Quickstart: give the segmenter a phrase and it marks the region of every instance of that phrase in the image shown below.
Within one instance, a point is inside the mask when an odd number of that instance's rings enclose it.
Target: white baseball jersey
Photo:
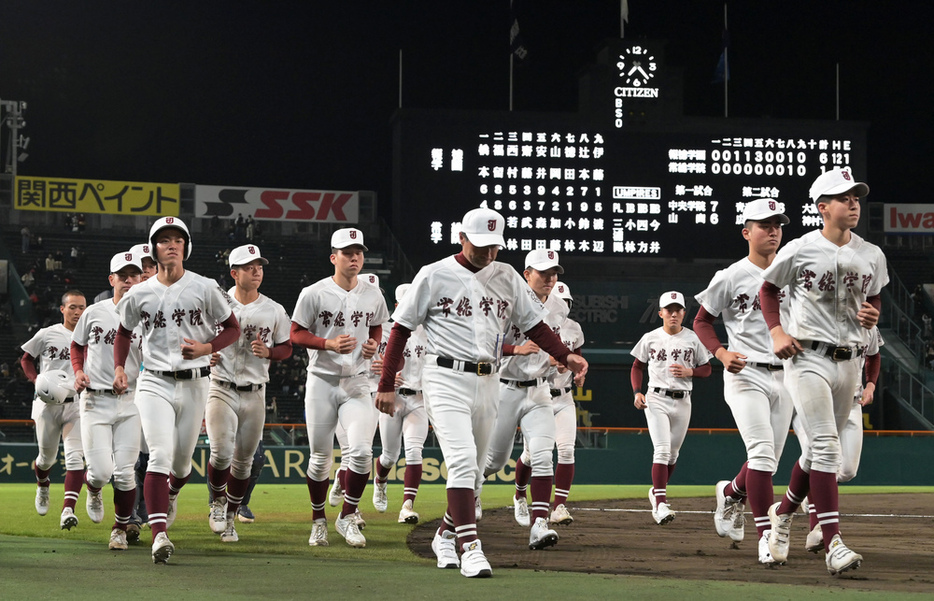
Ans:
[[[285,310],[280,304],[261,294],[257,299],[246,305],[240,303],[234,296],[235,288],[231,288],[228,292],[231,308],[240,325],[241,333],[238,340],[219,351],[221,361],[212,368],[212,375],[222,380],[235,383],[239,386],[250,384],[261,384],[269,381],[269,359],[253,356],[251,345],[258,335],[268,348],[287,342],[290,336],[290,320]]]
[[[62,370],[69,374],[73,375],[72,366],[70,360],[70,347],[73,334],[62,324],[56,324],[40,330],[28,341],[21,346],[24,352],[39,360],[39,373],[51,370]]]
[[[495,362],[502,351],[496,345],[509,322],[514,323],[522,332],[527,331],[545,318],[546,310],[530,290],[522,276],[509,265],[494,262],[475,273],[459,264],[453,255],[421,268],[393,315],[393,319],[411,331],[419,324],[426,324],[428,354],[471,362]]]
[[[753,263],[747,257],[716,273],[709,284],[707,289],[697,294],[695,298],[707,312],[714,316],[721,316],[728,336],[728,349],[746,356],[748,362],[765,363],[779,363],[772,353],[772,341],[766,322],[761,313],[759,294],[763,281],[762,274],[764,270]],[[787,288],[779,294],[782,324],[790,323],[789,304],[786,300]]]
[[[789,286],[790,310],[795,318],[788,324],[782,324],[787,334],[799,340],[814,340],[841,346],[868,346],[870,332],[858,323],[857,314],[866,298],[879,294],[889,280],[885,257],[881,250],[852,232],[850,243],[840,247],[826,239],[820,231],[813,231],[791,242],[779,251],[771,266],[763,272],[763,278],[777,287]]]
[[[399,387],[421,391],[421,375],[425,360],[427,341],[423,326],[419,325],[411,334],[403,350],[404,365],[401,371],[402,383]],[[384,356],[391,332],[390,321],[382,329],[382,340],[378,348],[377,355],[381,357]],[[370,389],[372,393],[377,392],[380,375],[369,371]]]
[[[547,376],[551,369],[549,352],[541,350],[533,354],[511,356],[503,358],[503,364],[500,374],[501,378],[511,380],[524,381]],[[561,337],[561,324],[567,318],[568,308],[565,302],[554,295],[549,295],[544,304],[547,313],[544,320],[557,336]],[[520,328],[514,324],[510,324],[505,336],[505,344],[518,345],[524,344],[528,339]],[[529,287],[528,292],[537,300],[533,292]]]
[[[87,308],[81,316],[77,324],[72,338],[75,343],[87,347],[83,370],[90,379],[90,389],[107,391],[112,389],[114,378],[114,345],[120,321],[115,304],[112,299],[106,299]],[[142,334],[141,326],[136,326],[131,335],[131,344],[126,363],[125,371],[129,387],[131,391],[138,376],[141,362]]]
[[[345,334],[357,339],[357,347],[350,353],[344,354],[307,348],[309,362],[307,371],[315,375],[345,377],[357,375],[369,369],[370,360],[363,359],[362,346],[369,337],[369,328],[381,325],[387,321],[389,315],[384,298],[378,288],[368,283],[362,278],[357,278],[357,284],[351,291],[346,291],[335,283],[332,277],[327,277],[303,289],[300,294],[291,320],[319,337],[330,339]]]
[[[693,331],[684,327],[677,334],[671,335],[666,332],[660,327],[645,334],[631,351],[631,355],[648,366],[648,387],[679,391],[692,391],[693,377],[678,378],[671,375],[669,369],[671,365],[677,364],[692,368],[709,363],[711,355]]]
[[[585,341],[584,335],[579,324],[568,316],[562,323],[560,327],[560,337],[564,345],[573,352],[582,347]],[[568,370],[563,373],[559,373],[557,369],[553,368],[550,377],[550,388],[561,389],[573,386],[574,373]]]
[[[216,337],[216,325],[226,320],[232,313],[227,295],[214,281],[187,270],[181,279],[169,286],[164,286],[155,276],[132,287],[118,303],[117,308],[121,323],[127,329],[132,330],[142,324],[143,350],[146,359],[145,368],[157,371],[175,371],[207,366],[210,362],[210,354],[187,361],[182,357],[181,350],[185,337],[205,344]]]

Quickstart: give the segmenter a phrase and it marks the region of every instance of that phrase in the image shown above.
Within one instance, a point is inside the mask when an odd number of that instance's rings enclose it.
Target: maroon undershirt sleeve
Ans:
[[[714,322],[716,317],[710,313],[701,305],[693,323],[693,328],[698,337],[704,345],[714,356],[719,349],[724,348],[717,335],[714,329]]]
[[[382,325],[375,326],[371,326],[369,329],[368,335],[370,339],[374,340],[378,343],[380,343],[382,339]]]
[[[392,328],[383,357],[383,365],[380,379],[378,387],[378,392],[393,392],[395,389],[395,376],[402,366],[403,352],[406,343],[413,331],[398,323],[395,323]]]
[[[704,378],[710,376],[712,372],[712,367],[709,361],[708,363],[692,368],[693,369],[691,377],[698,378]]]
[[[546,351],[551,356],[561,363],[567,366],[567,357],[571,352],[549,326],[541,321],[524,334],[538,344],[541,349]]]
[[[780,314],[780,306],[779,295],[780,289],[772,283],[765,281],[760,289],[759,297],[762,313],[765,320],[770,331],[774,328],[781,325]]]
[[[292,353],[292,344],[290,340],[275,345],[269,349],[269,361],[281,361],[290,357]]]
[[[878,385],[878,379],[880,374],[881,364],[881,353],[876,353],[878,354],[868,356],[866,359],[865,368],[865,372],[866,382]]]
[[[867,302],[868,302],[881,313],[882,309],[882,304],[881,295],[875,295],[867,298]]]
[[[503,356],[515,356],[515,350],[518,345],[503,344]]]
[[[223,329],[210,343],[212,348],[212,352],[216,352],[228,346],[237,340],[240,335],[240,327],[235,315],[232,312],[227,319],[221,323]]]
[[[290,340],[292,344],[307,348],[318,350],[326,350],[326,339],[315,335],[307,329],[292,321],[290,329]]]
[[[35,358],[28,353],[24,353],[20,362],[25,375],[30,382],[35,383],[38,373],[35,364]]]
[[[86,356],[86,351],[87,347],[85,345],[81,345],[73,341],[70,348],[70,358],[73,370],[73,372],[83,371],[83,368]]]
[[[644,373],[646,366],[646,364],[635,358],[633,364],[630,374],[631,384],[634,395],[635,394],[641,392],[642,388]]]
[[[114,356],[115,366],[125,367],[131,344],[132,338],[132,332],[128,330],[121,324],[118,329],[114,345]]]

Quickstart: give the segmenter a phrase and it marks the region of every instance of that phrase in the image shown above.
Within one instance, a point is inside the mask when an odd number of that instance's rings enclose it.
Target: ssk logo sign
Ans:
[[[934,205],[930,204],[884,204],[884,233],[910,233],[929,234],[934,233]]]
[[[214,186],[195,186],[196,216],[210,218],[216,216],[220,218],[234,220],[239,214],[245,218],[251,216],[257,220],[320,222],[348,224],[357,223],[359,219],[359,192],[249,188],[234,188]]]

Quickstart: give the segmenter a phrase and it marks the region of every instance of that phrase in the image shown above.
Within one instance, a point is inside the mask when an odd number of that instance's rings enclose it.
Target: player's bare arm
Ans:
[[[513,354],[517,356],[526,356],[531,355],[537,353],[540,349],[539,345],[531,340],[527,340],[524,344],[520,345],[514,347]]]
[[[773,351],[778,358],[783,359],[791,358],[803,350],[802,345],[794,338],[786,333],[781,326],[776,326],[769,331],[773,341]]]
[[[581,378],[585,377],[589,367],[589,363],[582,356],[572,353],[566,357],[567,366],[576,376]]]
[[[878,309],[874,305],[869,302],[863,302],[860,309],[857,313],[857,318],[861,326],[866,329],[871,329],[877,325],[880,313]]]
[[[669,371],[672,376],[678,378],[685,378],[693,376],[694,370],[691,368],[678,364],[673,364],[669,366]]]
[[[90,379],[84,371],[81,370],[75,373],[75,381],[74,386],[76,391],[80,393],[81,392],[90,385]]]
[[[722,363],[729,373],[737,374],[745,367],[748,357],[738,352],[730,351],[722,347],[715,352],[715,357]]]
[[[375,404],[378,410],[383,413],[388,414],[390,417],[394,415],[395,405],[395,392],[378,392],[375,399]]]
[[[362,355],[364,359],[371,359],[375,355],[377,350],[379,346],[379,342],[371,338],[369,338],[362,346]]]
[[[270,350],[263,341],[259,333],[253,341],[251,341],[251,351],[254,356],[260,358],[268,358],[270,355]]]
[[[334,338],[326,340],[325,349],[327,350],[341,354],[348,354],[353,352],[357,344],[357,339],[346,334],[342,334]]]
[[[213,367],[220,365],[222,362],[222,357],[220,353],[214,352],[216,353],[212,353],[211,357],[210,366]]]
[[[641,392],[635,393],[634,404],[635,408],[640,410],[644,410],[647,405],[645,395]]]
[[[859,401],[859,404],[864,407],[869,405],[874,401],[875,384],[872,382],[868,382],[865,386],[862,394]]]
[[[115,368],[115,375],[113,385],[113,391],[119,395],[124,393],[128,388],[128,379],[123,366],[117,365]]]
[[[211,343],[203,343],[187,338],[183,338],[185,344],[181,344],[181,352],[184,359],[189,360],[198,358],[212,353],[213,349]]]

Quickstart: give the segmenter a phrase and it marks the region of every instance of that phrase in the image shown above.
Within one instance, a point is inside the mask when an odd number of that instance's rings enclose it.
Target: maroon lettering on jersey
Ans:
[[[683,354],[685,364],[690,365],[694,363],[694,353],[693,349],[684,349]]]
[[[507,311],[510,305],[509,301],[505,300],[497,300],[497,317],[501,319],[507,319]]]
[[[365,316],[366,316],[365,322],[367,327],[369,328],[372,324],[375,318],[375,312],[366,312]]]
[[[655,359],[662,362],[667,360],[668,356],[666,350],[664,349],[659,349],[656,354]]]
[[[54,360],[58,354],[59,350],[57,346],[50,346],[46,349],[46,353],[47,353],[49,358]]]
[[[454,303],[453,299],[446,297],[442,297],[438,302],[436,306],[441,307],[441,312],[444,317],[450,316],[450,306]]]
[[[749,295],[744,293],[738,295],[734,300],[734,302],[737,306],[737,310],[741,313],[745,313],[748,307]],[[758,297],[756,297],[756,302],[758,302]]]
[[[91,328],[91,333],[93,341],[95,344],[100,342],[101,335],[104,329],[96,325]]]
[[[334,325],[337,327],[344,327],[346,322],[345,321],[345,317],[342,311],[337,313],[334,319]]]
[[[355,311],[351,313],[350,319],[354,326],[354,327],[358,327],[362,320],[364,315],[362,311]]]
[[[67,348],[64,348],[59,352],[58,359],[63,360],[69,360],[70,358],[70,347],[65,347]]]
[[[143,324],[145,329],[148,331],[150,328],[150,321],[151,315],[146,311],[140,311],[140,320]]]
[[[262,327],[258,329],[258,333],[261,340],[267,345],[270,341],[271,328],[267,327]]]
[[[833,292],[835,289],[835,279],[833,273],[827,271],[820,279],[818,285],[819,290],[825,292]]]
[[[490,297],[482,297],[479,303],[480,308],[482,312],[483,312],[485,316],[489,316],[493,303],[493,299]]]
[[[378,347],[378,352],[381,356],[385,353],[387,346],[388,342],[381,342]]]
[[[560,326],[556,326],[552,328],[552,329],[555,334],[560,337]]]
[[[805,281],[803,285],[804,289],[810,291],[813,286],[812,278],[816,277],[816,273],[808,269],[804,269],[801,273],[799,277]]]
[[[405,347],[403,351],[403,357],[408,358],[412,357],[411,356],[411,352],[409,348],[410,347]]]
[[[318,315],[318,319],[320,319],[324,327],[329,327],[333,316],[332,312],[324,310],[326,311],[321,311]]]
[[[162,310],[159,310],[153,317],[153,328],[165,328],[167,324],[166,325],[166,320]]]
[[[844,286],[848,289],[852,288],[852,287],[858,278],[858,274],[854,272],[848,272],[844,275],[843,280]]]
[[[864,294],[867,294],[869,286],[873,279],[872,273],[867,275],[863,275],[862,278],[861,292]]]
[[[517,342],[523,340],[523,335],[520,329],[514,323],[510,327],[510,331],[513,337]]]
[[[757,293],[753,300],[752,306],[752,310],[755,311],[760,311],[761,307],[760,298],[758,294]]]
[[[242,327],[242,331],[244,340],[248,343],[253,339],[257,329],[257,326],[253,324],[248,324]]]
[[[671,353],[670,354],[672,361],[677,362],[679,357],[682,353],[681,349],[672,349]]]
[[[105,344],[110,345],[114,345],[115,343],[117,332],[115,329],[110,329],[106,334],[104,338]]]
[[[649,348],[648,351],[649,357],[649,361],[651,361],[655,359],[656,352],[655,349]]]
[[[183,323],[186,312],[182,309],[175,309],[172,314],[171,318],[176,324],[179,328]]]
[[[469,298],[463,297],[458,303],[456,310],[458,316],[473,316],[472,307]]]
[[[421,345],[416,345],[415,349],[415,353],[418,358],[422,357],[425,352],[425,347]]]
[[[196,309],[189,309],[189,321],[190,325],[194,326],[198,326],[203,325],[203,311],[200,307]]]

